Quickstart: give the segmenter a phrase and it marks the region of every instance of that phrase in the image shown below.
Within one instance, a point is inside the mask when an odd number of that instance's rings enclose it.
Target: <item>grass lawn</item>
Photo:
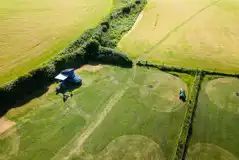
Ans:
[[[239,137],[238,125],[239,117],[239,96],[235,93],[239,92],[239,79],[227,78],[220,78],[209,81],[210,77],[207,77],[203,82],[202,89],[199,96],[199,100],[197,108],[193,125],[193,129],[189,147],[187,153],[187,159],[220,160],[235,160],[239,159],[239,152],[238,148],[239,144],[239,139],[236,137]]]
[[[25,0],[8,0],[6,1],[2,1],[0,7],[0,84],[3,84],[20,76],[39,66],[40,65],[51,57],[59,53],[63,49],[69,45],[71,41],[72,41],[78,37],[87,29],[96,26],[100,20],[110,12],[113,5],[113,0],[70,0],[66,1],[62,0],[43,0],[39,1]]]
[[[74,91],[74,96],[64,103],[62,99],[62,95],[56,95],[55,92],[56,84],[49,87],[49,91],[39,98],[33,100],[25,105],[9,111],[5,117],[17,123],[13,128],[12,128],[0,135],[0,158],[5,160],[10,159],[14,160],[21,159],[32,159],[36,160],[49,159],[53,158],[60,150],[69,144],[82,134],[86,132],[88,126],[92,124],[104,110],[110,100],[116,94],[124,87],[126,82],[131,76],[132,70],[105,66],[103,68],[96,72],[81,71],[79,74],[83,77],[83,83],[82,87]]]
[[[174,152],[186,108],[184,108],[184,103],[178,100],[177,96],[178,92],[181,87],[187,89],[187,85],[179,78],[170,74],[154,69],[148,69],[138,66],[135,72],[135,77],[130,86],[120,100],[115,105],[102,122],[85,142],[81,148],[74,152],[72,159],[76,160],[81,159],[117,159],[121,160],[123,159],[127,160],[138,159],[171,159]],[[193,77],[184,75],[184,79],[193,79]],[[72,147],[77,145],[71,144]]]
[[[130,32],[124,36],[118,45],[118,49],[128,54],[129,56],[162,64],[179,66],[192,68],[201,68],[209,70],[213,70],[230,73],[239,73],[239,56],[237,47],[239,42],[239,23],[238,19],[239,13],[239,1],[235,0],[229,0],[225,1],[221,0],[148,0],[148,4],[139,17],[137,22]]]

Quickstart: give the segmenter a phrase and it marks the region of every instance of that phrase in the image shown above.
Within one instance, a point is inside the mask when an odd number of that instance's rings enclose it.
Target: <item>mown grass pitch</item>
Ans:
[[[167,65],[179,66],[193,68],[201,68],[209,70],[214,70],[222,72],[235,73],[239,73],[239,56],[238,52],[239,28],[239,23],[238,19],[239,13],[239,1],[235,0],[155,0],[149,0],[148,4],[141,14],[137,23],[133,29],[119,42],[118,49],[132,57],[151,61],[155,63],[163,63]]]
[[[74,40],[82,34],[85,30],[96,26],[103,17],[108,14],[113,6],[112,4],[112,0],[70,0],[66,1],[62,0],[43,0],[39,1],[25,0],[9,0],[5,1],[2,1],[0,7],[0,85],[14,79],[21,75],[22,75],[37,67],[42,63],[46,61],[51,57],[57,54]]]
[[[62,96],[55,94],[54,90],[56,85],[50,86],[49,91],[40,97],[19,108],[11,110],[5,117],[17,123],[15,126],[0,135],[0,159],[72,159],[86,158],[95,159],[103,159],[112,158],[119,159],[146,158],[167,159],[173,155],[183,120],[185,111],[184,104],[177,98],[178,92],[181,87],[187,89],[187,85],[180,78],[158,70],[139,67],[132,69],[125,69],[114,67],[105,66],[98,71],[90,72],[79,70],[82,78],[83,76],[83,87],[74,91],[74,96],[65,103],[62,100]],[[194,77],[184,75],[188,80]]]
[[[239,134],[238,128],[239,114],[239,96],[236,95],[239,89],[239,79],[227,78],[220,78],[212,80],[206,77],[203,83],[201,93],[200,91],[199,97],[198,104],[193,125],[192,133],[192,137],[190,143],[187,153],[187,159],[219,160],[234,160],[239,159],[239,149],[238,151],[239,142],[238,138]]]
[[[33,160],[51,159],[60,149],[66,145],[75,137],[81,135],[85,128],[95,120],[99,113],[101,113],[109,99],[125,85],[125,81],[131,76],[131,70],[114,67],[110,68],[106,67],[97,72],[81,72],[80,75],[85,79],[82,87],[74,92],[74,96],[65,103],[64,104],[61,95],[55,95],[54,90],[56,86],[51,86],[48,92],[42,96],[19,108],[13,109],[5,116],[16,123],[15,127],[0,135],[0,159],[35,159]]]
[[[137,68],[135,78],[131,85],[126,92],[99,126],[86,141],[82,148],[78,150],[73,157],[73,159],[125,159],[129,160],[134,159],[170,159],[174,152],[177,141],[177,138],[180,131],[184,116],[185,109],[184,107],[184,103],[178,100],[177,95],[180,87],[186,87],[186,84],[181,79],[166,73],[155,70],[141,68]],[[138,141],[142,142],[140,145]]]

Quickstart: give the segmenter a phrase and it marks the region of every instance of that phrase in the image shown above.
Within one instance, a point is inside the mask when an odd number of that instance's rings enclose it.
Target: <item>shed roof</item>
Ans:
[[[73,71],[74,71],[74,68],[71,68],[63,70],[60,72],[63,74],[68,74]]]
[[[68,75],[66,75],[59,73],[61,74],[58,74],[55,78],[55,79],[64,81],[64,80],[68,78]]]

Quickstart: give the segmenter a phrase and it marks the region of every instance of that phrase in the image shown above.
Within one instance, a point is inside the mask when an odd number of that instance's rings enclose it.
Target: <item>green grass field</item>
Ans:
[[[173,66],[179,66],[191,68],[201,68],[209,70],[214,70],[222,72],[235,73],[239,73],[239,56],[237,46],[238,46],[239,32],[239,21],[237,20],[239,15],[239,1],[235,0],[154,0],[148,0],[148,4],[139,17],[137,22],[131,31],[126,35],[123,38],[118,45],[118,49],[132,57],[157,63]]]
[[[101,19],[109,13],[114,4],[118,5],[122,1],[102,0],[71,0],[67,1],[59,0],[43,0],[39,1],[25,0],[10,0],[6,1],[2,1],[0,7],[0,85],[14,79],[26,73],[40,65],[51,57],[57,54],[83,33],[87,29],[91,28],[97,25]]]
[[[76,71],[83,79],[83,85],[73,91],[74,96],[63,102],[63,95],[54,93],[58,84],[52,84],[44,94],[17,108],[11,109],[2,119],[0,116],[0,160],[24,160],[28,159],[39,160],[45,159],[56,160],[131,160],[135,159],[150,160],[169,160],[174,158],[178,144],[179,136],[182,129],[187,105],[178,98],[180,88],[185,88],[188,98],[193,85],[194,77],[185,73],[171,72],[166,73],[153,68],[147,68],[136,66],[134,62],[133,67],[129,69],[104,65],[86,65]],[[191,68],[199,68],[227,73],[239,73],[239,56],[237,47],[239,43],[239,0],[148,0],[148,4],[139,16],[133,27],[119,42],[117,48],[136,60],[150,61],[154,63]],[[86,29],[96,26],[112,9],[133,1],[134,0],[44,0],[40,1],[20,0],[9,0],[1,3],[0,12],[0,85],[10,81],[22,75],[39,66],[68,46],[70,42],[80,36]],[[239,133],[238,129],[239,115],[239,79],[207,75],[203,79],[194,118],[193,125],[186,154],[186,160],[239,160]],[[5,131],[5,126],[14,124],[14,126]],[[117,30],[117,35],[121,35],[121,30]]]
[[[220,78],[213,80],[208,80],[211,78],[205,78],[203,83],[201,92],[200,92],[198,104],[193,125],[192,135],[187,153],[187,160],[194,160],[196,159],[201,160],[239,160],[239,152],[238,148],[239,144],[239,141],[237,137],[239,137],[238,125],[239,117],[239,98],[236,94],[239,90],[239,80],[231,78]]]
[[[50,159],[63,147],[72,140],[75,136],[79,136],[87,126],[91,124],[107,105],[107,102],[125,85],[125,81],[131,76],[131,70],[116,68],[117,67],[111,68],[107,67],[96,73],[88,72],[81,72],[81,76],[84,77],[84,85],[79,89],[75,91],[73,98],[63,104],[62,95],[55,95],[55,89],[56,85],[51,86],[48,92],[42,96],[19,108],[18,108],[12,110],[5,116],[17,123],[17,125],[0,136],[0,159]]]
[[[85,142],[82,147],[78,147],[76,151],[72,153],[72,159],[120,159],[118,160],[124,159],[128,160],[137,159],[170,159],[173,155],[184,116],[185,109],[183,103],[178,100],[177,96],[179,88],[182,87],[187,88],[185,83],[180,79],[169,74],[156,70],[152,70],[141,68],[137,68],[134,80],[128,89],[122,97],[99,126]],[[65,152],[69,153],[71,148],[73,148],[77,146],[77,142],[71,145]],[[194,79],[191,76],[190,79]]]
[[[79,159],[83,158],[96,159],[105,159],[109,158],[118,159],[131,159],[137,156],[142,159],[145,158],[168,159],[173,155],[183,120],[185,110],[184,103],[179,100],[177,96],[180,87],[187,89],[187,84],[194,78],[188,75],[181,75],[182,79],[167,73],[158,70],[142,68],[127,69],[105,66],[97,72],[82,71],[79,73],[84,79],[82,88],[74,90],[74,96],[65,103],[63,103],[61,95],[55,95],[54,89],[56,85],[50,86],[48,92],[36,99],[19,108],[13,109],[7,113],[5,117],[17,123],[15,126],[0,135],[0,159],[65,159]],[[186,83],[182,80],[185,79]]]

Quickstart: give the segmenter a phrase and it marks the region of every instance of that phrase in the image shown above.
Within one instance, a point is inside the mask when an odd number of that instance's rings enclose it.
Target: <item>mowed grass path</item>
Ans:
[[[192,136],[190,142],[186,159],[191,160],[197,159],[200,160],[239,160],[239,152],[238,148],[239,144],[239,139],[236,137],[239,137],[238,125],[239,117],[239,96],[235,93],[239,92],[239,79],[227,78],[221,78],[213,80],[209,80],[206,78],[203,83],[201,93],[200,91],[198,104],[193,125]]]
[[[51,86],[46,94],[38,98],[19,108],[13,109],[5,116],[8,118],[16,122],[16,126],[0,135],[0,158],[5,160],[10,159],[14,160],[21,159],[32,159],[36,160],[49,159],[53,158],[56,154],[76,137],[80,136],[90,124],[94,123],[97,118],[105,108],[110,98],[116,94],[124,87],[126,82],[131,76],[132,70],[113,67],[106,67],[97,72],[87,72],[85,71],[78,73],[84,78],[82,87],[74,91],[74,96],[65,103],[63,104],[62,95],[55,95],[55,89],[56,85]]]
[[[43,0],[39,1],[25,0],[9,0],[5,1],[2,1],[0,7],[0,85],[18,77],[37,67],[51,57],[59,53],[63,49],[69,45],[72,41],[78,37],[87,29],[95,26],[102,18],[108,14],[113,6],[113,0],[70,0],[66,1],[62,0]]]
[[[239,38],[239,23],[238,19],[239,13],[239,1],[235,0],[148,0],[148,4],[139,17],[137,24],[133,28],[119,43],[118,48],[132,57],[151,61],[155,63],[163,63],[167,65],[173,65],[192,68],[201,68],[205,69],[231,73],[239,73],[239,56],[238,52]]]
[[[82,148],[78,150],[72,158],[73,160],[86,159],[95,159],[99,160],[110,159],[120,160],[145,159],[161,159],[163,160],[172,158],[176,146],[177,140],[183,121],[185,111],[184,104],[177,97],[180,87],[187,88],[185,83],[181,79],[166,73],[157,70],[138,67],[136,70],[136,75],[134,80],[131,85],[122,97],[105,118],[103,122],[98,126],[92,134],[85,142]]]

